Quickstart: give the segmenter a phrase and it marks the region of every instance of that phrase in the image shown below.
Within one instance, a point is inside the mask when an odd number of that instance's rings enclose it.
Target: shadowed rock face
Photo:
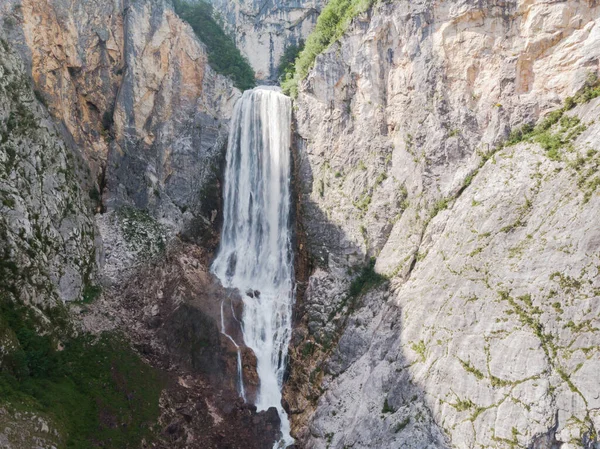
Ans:
[[[598,99],[582,103],[564,114],[574,117],[557,124],[544,136],[496,151],[514,127],[534,123],[549,111],[561,108],[564,98],[595,82],[599,66],[598,5],[594,2],[410,2],[381,3],[355,20],[343,39],[317,58],[315,66],[302,86],[296,105],[298,169],[302,226],[314,271],[308,279],[296,335],[287,396],[296,433],[305,448],[345,447],[544,447],[584,445],[591,448],[600,422],[596,404],[599,388],[592,386],[598,356],[598,228],[591,224],[600,207],[596,173],[600,131],[593,118],[599,109]],[[391,280],[356,299],[348,293],[367,257],[378,257],[374,269]],[[554,151],[547,139],[565,137]]]
[[[254,0],[233,1],[225,0],[209,0],[222,19],[229,34],[233,36],[237,46],[248,59],[255,71],[258,80],[270,82],[276,82],[279,75],[277,71],[281,56],[287,46],[299,44],[301,40],[305,40],[313,29],[322,6],[327,2],[320,0],[297,0],[293,1],[277,0],[258,1]]]

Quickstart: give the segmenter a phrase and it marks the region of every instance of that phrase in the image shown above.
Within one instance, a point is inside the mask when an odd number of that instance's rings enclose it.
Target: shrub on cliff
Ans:
[[[285,76],[281,83],[284,93],[295,97],[297,93],[298,83],[307,76],[309,70],[313,67],[316,57],[324,51],[333,43],[340,39],[347,29],[353,18],[359,14],[367,10],[374,4],[376,0],[330,0],[322,11],[319,17],[315,28],[307,40],[304,48],[296,59],[293,71],[288,71],[283,75]]]
[[[255,84],[255,74],[247,59],[243,56],[231,38],[227,36],[214,17],[212,5],[203,1],[189,3],[185,0],[173,0],[174,9],[181,18],[190,24],[195,33],[207,47],[209,64],[219,73],[232,78],[236,87],[242,90],[253,88]]]
[[[280,59],[278,67],[278,74],[281,80],[285,80],[289,74],[293,77],[295,70],[295,63],[301,51],[304,49],[305,43],[302,39],[298,44],[292,44],[286,47],[283,54]]]

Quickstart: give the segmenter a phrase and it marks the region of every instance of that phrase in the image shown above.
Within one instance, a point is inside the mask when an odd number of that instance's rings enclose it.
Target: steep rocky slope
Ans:
[[[80,186],[80,176],[85,176],[85,163],[64,144],[49,116],[32,91],[22,61],[11,49],[3,37],[0,43],[0,128],[1,140],[0,167],[2,171],[0,179],[0,250],[2,255],[0,276],[3,294],[10,294],[14,299],[44,307],[53,307],[59,300],[68,301],[80,299],[86,286],[93,281],[96,271],[96,259],[91,201]]]
[[[221,332],[221,325],[241,343],[239,324],[230,312],[222,321],[219,297],[229,301],[227,311],[240,310],[234,292],[224,292],[206,271],[219,232],[220,182],[230,111],[240,93],[229,79],[216,74],[208,64],[205,47],[165,0],[101,3],[86,0],[75,5],[63,1],[19,2],[0,1],[0,21],[3,25],[0,46],[0,191],[2,200],[0,278],[0,445],[12,448],[47,447],[89,447],[90,443],[114,447],[191,447],[271,447],[279,432],[279,419],[275,410],[257,413],[256,408],[237,400],[237,349]],[[250,398],[257,385],[254,356],[241,345],[245,380]]]
[[[210,0],[219,14],[229,33],[233,36],[238,47],[248,59],[253,67],[259,80],[274,82],[278,76],[277,70],[281,56],[287,46],[299,44],[301,40],[305,40],[314,25],[325,0],[298,0],[292,1],[270,0],[259,2],[252,0],[235,1],[223,0]]]
[[[298,302],[286,398],[299,448],[474,447],[597,448],[600,417],[598,381],[600,280],[599,115],[600,7],[595,0],[427,1],[381,1],[354,20],[342,39],[318,57],[295,102],[295,185],[297,189]],[[240,343],[239,299],[215,283],[207,268],[219,238],[221,166],[232,106],[241,93],[209,67],[205,48],[165,0],[67,1],[0,0],[0,392],[0,445],[14,448],[61,445],[69,432],[55,413],[10,406],[5,372],[17,366],[37,367],[37,343],[55,359],[73,361],[71,337],[124,334],[104,348],[118,361],[98,367],[111,398],[130,402],[142,423],[101,407],[100,429],[109,433],[122,422],[136,422],[131,428],[156,430],[146,442],[134,434],[131,441],[156,447],[271,447],[279,429],[274,409],[261,413],[237,400],[237,350],[221,332],[221,300],[226,299],[225,328]],[[272,80],[283,49],[307,36],[324,1],[240,2],[213,0],[213,5],[262,80]],[[250,397],[257,386],[254,356],[242,346],[243,375]],[[27,317],[35,317],[34,331],[15,325],[14,304],[27,304]],[[90,343],[85,349],[107,361],[106,354]],[[54,377],[45,388],[54,395]]]
[[[556,447],[594,447],[600,422],[597,400],[598,316],[598,195],[597,188],[598,100],[587,102],[597,82],[599,63],[598,7],[595,2],[465,2],[380,2],[367,14],[357,17],[343,39],[317,58],[316,65],[302,85],[296,104],[298,171],[303,232],[314,272],[306,282],[287,393],[295,429],[305,447]],[[511,131],[562,108],[565,98],[587,88],[590,95],[569,101],[561,121],[554,115],[522,144],[501,148]],[[362,268],[370,257],[377,258],[373,270]]]

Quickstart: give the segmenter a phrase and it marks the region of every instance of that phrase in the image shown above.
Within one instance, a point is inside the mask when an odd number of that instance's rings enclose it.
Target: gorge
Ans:
[[[0,0],[0,447],[15,448],[294,448],[319,449],[406,448],[599,449],[600,420],[600,122],[600,6],[596,0],[296,0],[187,2],[182,0]]]

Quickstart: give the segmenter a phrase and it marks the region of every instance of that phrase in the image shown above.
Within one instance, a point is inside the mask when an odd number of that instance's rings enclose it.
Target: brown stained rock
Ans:
[[[91,305],[86,322],[101,329],[107,328],[101,322],[100,315],[119,317],[113,325],[125,332],[141,355],[155,367],[163,371],[167,379],[167,386],[161,395],[160,440],[151,447],[175,449],[180,448],[271,448],[279,433],[279,419],[275,409],[258,413],[253,405],[244,403],[238,394],[237,375],[237,348],[221,330],[221,301],[223,305],[225,329],[241,349],[244,381],[247,396],[250,401],[255,399],[259,383],[253,351],[244,346],[239,321],[243,309],[238,291],[225,290],[208,270],[209,253],[200,247],[179,242],[174,244],[160,261],[142,269],[120,288],[113,287],[104,300]]]

